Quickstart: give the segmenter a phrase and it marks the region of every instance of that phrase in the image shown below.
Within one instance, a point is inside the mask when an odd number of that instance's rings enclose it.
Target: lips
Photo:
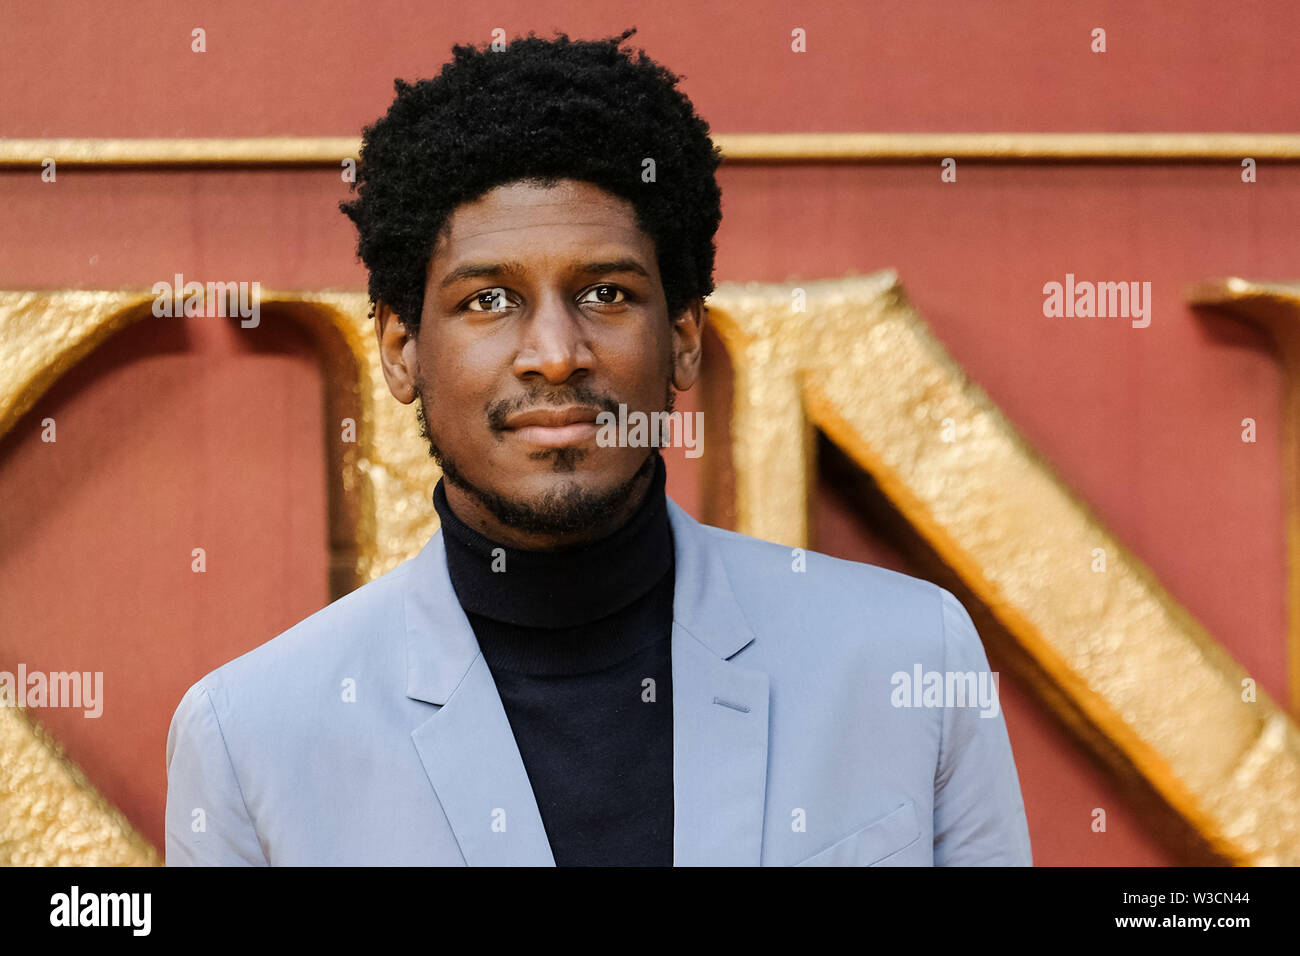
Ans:
[[[585,442],[594,437],[597,432],[596,419],[600,409],[588,406],[568,406],[570,407],[538,409],[515,413],[505,420],[505,430],[530,443],[546,447],[561,447]]]

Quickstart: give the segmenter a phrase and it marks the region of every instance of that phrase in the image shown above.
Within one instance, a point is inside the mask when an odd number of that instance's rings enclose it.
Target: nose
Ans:
[[[583,315],[560,295],[546,297],[522,323],[523,332],[514,363],[514,374],[522,378],[531,374],[540,374],[553,384],[563,383],[580,371],[590,371],[594,362],[594,357],[587,339],[588,332]]]

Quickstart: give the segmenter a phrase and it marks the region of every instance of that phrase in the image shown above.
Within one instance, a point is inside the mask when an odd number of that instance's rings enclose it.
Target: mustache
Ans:
[[[518,411],[548,406],[561,406],[582,405],[617,414],[619,404],[613,397],[598,394],[586,385],[579,385],[554,392],[538,392],[513,399],[503,400],[489,404],[486,409],[488,422],[494,430],[503,430],[508,417]]]

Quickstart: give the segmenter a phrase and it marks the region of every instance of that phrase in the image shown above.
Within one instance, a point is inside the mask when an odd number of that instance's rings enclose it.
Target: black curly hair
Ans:
[[[368,269],[371,316],[378,301],[388,304],[412,335],[418,333],[428,266],[437,240],[453,210],[498,186],[525,179],[551,185],[560,178],[588,181],[632,203],[639,226],[654,242],[670,318],[679,315],[691,300],[712,293],[716,232],[721,219],[721,195],[714,174],[722,156],[687,96],[675,88],[679,78],[640,51],[636,60],[619,48],[636,31],[634,26],[615,37],[598,41],[572,41],[562,32],[550,41],[530,35],[512,40],[502,51],[459,44],[436,78],[415,82],[395,81],[396,96],[386,115],[365,128],[353,200],[338,205],[359,230],[358,255]],[[644,160],[654,159],[654,181],[643,181]]]

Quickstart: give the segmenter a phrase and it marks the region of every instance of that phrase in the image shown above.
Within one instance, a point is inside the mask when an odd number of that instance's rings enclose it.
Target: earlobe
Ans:
[[[704,318],[703,300],[695,299],[673,320],[675,341],[673,384],[678,391],[689,390],[698,380],[702,351],[702,337]]]
[[[379,347],[382,371],[391,393],[401,404],[410,404],[416,397],[416,369],[412,367],[412,362],[416,361],[413,348],[409,348],[414,342],[395,312],[381,301],[375,309],[375,329]]]

